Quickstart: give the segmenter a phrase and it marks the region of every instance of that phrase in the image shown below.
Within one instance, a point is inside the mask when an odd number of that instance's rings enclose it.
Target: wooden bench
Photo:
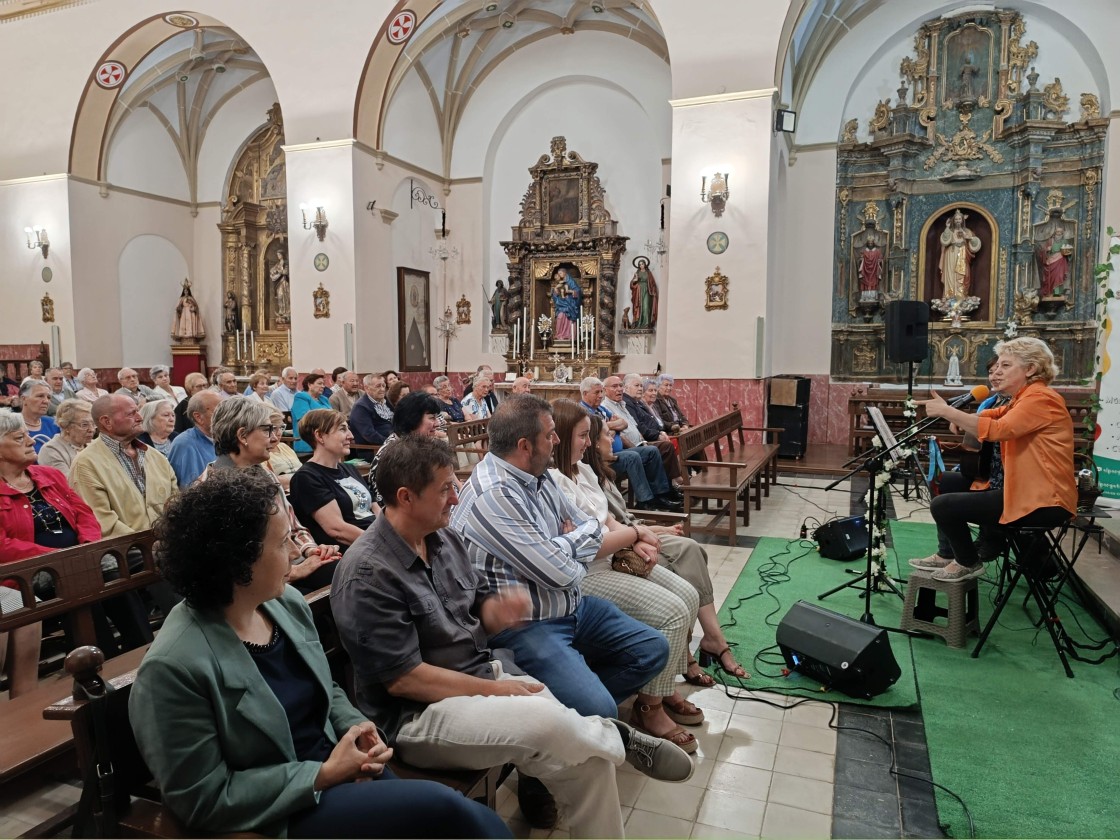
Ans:
[[[749,526],[750,503],[754,502],[756,511],[760,509],[763,496],[768,497],[770,486],[777,481],[778,437],[782,430],[774,427],[748,427],[743,425],[741,412],[737,409],[686,430],[676,437],[681,460],[685,516],[684,527],[686,535],[690,535],[693,529],[706,533],[726,533],[729,545],[735,545],[738,514],[737,504],[742,501],[741,513],[744,527]],[[705,525],[696,525],[690,520],[694,513],[710,514],[714,517]],[[762,443],[747,442],[746,432],[760,433]],[[719,524],[724,515],[727,519],[726,530],[720,529]],[[693,477],[689,468],[697,468],[702,471]],[[710,508],[711,501],[717,501],[718,508]],[[710,459],[707,453],[709,447],[714,452]]]
[[[454,452],[457,461],[456,476],[463,480],[469,477],[474,467],[487,454],[489,433],[488,428],[489,418],[448,424],[445,428],[449,444]]]

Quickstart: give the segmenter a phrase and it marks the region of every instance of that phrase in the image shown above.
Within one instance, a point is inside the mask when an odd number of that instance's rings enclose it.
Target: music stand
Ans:
[[[917,498],[920,502],[922,498],[922,489],[926,484],[925,476],[922,471],[915,452],[911,451],[907,456],[900,458],[892,458],[890,464],[892,471],[904,464],[907,470],[912,474],[904,478],[903,498],[909,499],[908,486],[909,480],[913,478],[915,493]],[[914,437],[913,433],[907,434],[902,442],[898,441],[878,406],[867,406],[866,411],[884,446],[888,451],[893,450],[903,444],[907,443]]]

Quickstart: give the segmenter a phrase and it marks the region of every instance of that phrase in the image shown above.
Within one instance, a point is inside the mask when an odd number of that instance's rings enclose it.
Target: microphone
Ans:
[[[984,385],[979,385],[972,388],[969,393],[960,396],[949,402],[950,406],[956,408],[963,408],[975,402],[981,402],[990,396],[990,389]]]

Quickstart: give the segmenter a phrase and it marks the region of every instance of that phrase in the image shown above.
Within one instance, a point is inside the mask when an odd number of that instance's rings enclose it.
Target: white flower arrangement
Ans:
[[[904,405],[904,409],[902,413],[903,417],[912,422],[917,416],[917,405],[913,397],[908,396],[905,401]]]

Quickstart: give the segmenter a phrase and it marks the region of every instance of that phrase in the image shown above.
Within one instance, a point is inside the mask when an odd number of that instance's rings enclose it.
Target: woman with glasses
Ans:
[[[175,404],[187,398],[187,393],[183,387],[172,385],[170,379],[170,368],[165,365],[155,365],[148,371],[153,384],[151,390],[155,396],[161,399],[170,399]]]
[[[203,481],[213,472],[231,469],[240,469],[264,472],[282,487],[269,465],[271,449],[274,442],[278,442],[283,426],[272,421],[275,408],[248,397],[237,396],[220,403],[214,412],[211,422],[211,432],[218,456],[202,475]],[[290,518],[293,538],[301,554],[293,566],[290,576],[293,586],[306,593],[330,584],[335,566],[334,561],[342,555],[336,544],[318,544],[310,532],[302,525],[285,496],[285,506]]]
[[[288,492],[292,476],[303,465],[298,456],[292,448],[282,441],[281,437],[285,430],[285,419],[283,413],[274,406],[270,405],[270,419],[274,432],[270,440],[268,466],[280,482],[285,491]]]
[[[436,397],[441,404],[441,412],[446,415],[449,422],[465,423],[465,416],[461,402],[454,395],[450,379],[445,374],[435,378],[433,384],[436,389]]]
[[[66,476],[75,457],[92,440],[95,429],[91,416],[92,404],[80,399],[70,398],[62,402],[56,411],[55,420],[61,431],[42,447],[38,456],[38,463],[43,466],[53,467]]]

